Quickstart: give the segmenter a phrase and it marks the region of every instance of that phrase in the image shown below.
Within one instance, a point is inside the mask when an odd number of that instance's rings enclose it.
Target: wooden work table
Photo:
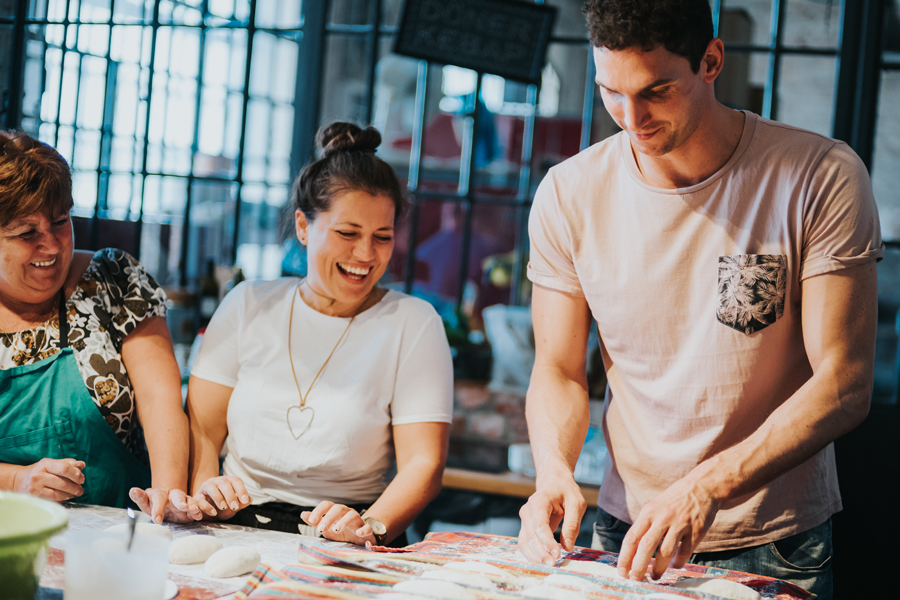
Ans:
[[[535,492],[535,479],[520,473],[508,471],[504,473],[489,473],[457,468],[447,467],[444,472],[442,482],[444,488],[464,490],[523,498],[527,498]],[[587,484],[579,484],[588,506],[596,506],[599,492],[599,486]]]

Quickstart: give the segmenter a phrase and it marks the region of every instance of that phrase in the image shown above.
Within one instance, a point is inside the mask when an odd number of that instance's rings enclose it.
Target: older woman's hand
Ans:
[[[356,510],[341,504],[336,504],[329,501],[323,501],[312,511],[305,511],[301,513],[301,518],[310,525],[315,527],[327,539],[335,541],[347,542],[359,545],[365,545],[367,541],[375,545],[376,541],[371,528],[362,518]]]
[[[241,479],[235,476],[218,476],[206,480],[194,494],[193,498],[207,519],[226,520],[230,518],[240,510],[250,505],[251,499]]]
[[[85,478],[82,471],[85,467],[85,463],[71,458],[61,459],[44,458],[36,463],[24,467],[15,475],[14,484],[14,490],[21,493],[32,495],[57,502],[62,502],[82,495]]]
[[[130,490],[129,496],[143,512],[149,515],[154,523],[161,523],[165,520],[174,523],[186,523],[203,519],[203,514],[195,500],[183,491],[178,489],[153,488],[143,489],[135,487]]]

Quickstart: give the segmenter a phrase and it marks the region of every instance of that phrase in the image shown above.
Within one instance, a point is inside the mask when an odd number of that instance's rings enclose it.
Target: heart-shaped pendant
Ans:
[[[296,441],[305,434],[311,426],[314,416],[314,408],[307,406],[292,405],[287,410],[286,417],[288,426],[291,433]]]

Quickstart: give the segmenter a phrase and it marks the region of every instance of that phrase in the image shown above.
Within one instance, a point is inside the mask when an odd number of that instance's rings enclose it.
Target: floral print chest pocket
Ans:
[[[717,318],[719,322],[745,334],[750,335],[770,325],[783,315],[786,284],[786,255],[767,255],[741,254],[743,255],[720,256],[718,263]]]

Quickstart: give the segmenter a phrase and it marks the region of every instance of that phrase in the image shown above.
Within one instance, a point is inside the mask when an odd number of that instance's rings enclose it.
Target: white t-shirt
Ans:
[[[599,501],[606,512],[632,523],[643,506],[702,461],[743,440],[813,375],[801,337],[801,280],[879,259],[883,253],[877,211],[865,166],[846,144],[746,113],[742,137],[731,159],[709,179],[689,188],[664,189],[651,186],[639,172],[627,135],[621,132],[551,169],[537,191],[530,218],[531,253],[527,276],[537,284],[586,298],[598,326],[609,385],[603,429],[614,461],[609,461]],[[831,444],[809,460],[752,493],[723,505],[698,551],[726,550],[771,542],[819,525],[841,507]]]
[[[441,319],[428,302],[390,290],[379,303],[358,315],[347,330],[349,319],[324,315],[307,306],[297,291],[299,279],[287,278],[271,282],[243,282],[227,295],[209,323],[191,376],[234,388],[228,405],[225,474],[241,477],[255,504],[276,500],[302,506],[314,506],[324,499],[346,504],[374,502],[385,488],[384,476],[394,458],[392,425],[452,421],[452,361]],[[293,366],[304,395],[346,329],[346,334],[306,398],[306,406],[316,411],[308,430],[301,434],[309,415],[292,408],[290,430],[287,410],[301,403],[288,356],[288,328],[292,331]],[[288,323],[293,298],[293,323]]]

